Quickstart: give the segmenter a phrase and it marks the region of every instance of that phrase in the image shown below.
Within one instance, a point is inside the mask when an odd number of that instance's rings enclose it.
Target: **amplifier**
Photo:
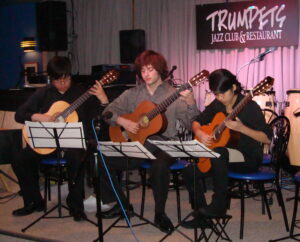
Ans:
[[[121,65],[123,64],[118,64],[112,65],[105,64],[101,65],[96,65],[92,66],[92,74],[93,78],[98,79],[103,75],[110,70],[118,70],[116,71],[120,72],[120,76],[114,83],[113,81],[113,85],[128,85],[132,86],[136,84],[136,72],[134,68],[134,65],[127,64]]]

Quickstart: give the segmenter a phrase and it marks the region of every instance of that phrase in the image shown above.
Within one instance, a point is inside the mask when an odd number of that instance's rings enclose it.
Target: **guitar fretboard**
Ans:
[[[165,111],[167,107],[175,101],[180,95],[179,93],[191,87],[189,83],[187,83],[182,85],[181,85],[179,89],[166,99],[155,107],[155,108],[146,114],[146,115],[150,121],[151,120],[157,116],[159,114]]]
[[[90,91],[87,91],[83,94],[77,99],[67,108],[62,112],[60,116],[61,116],[65,119],[80,106],[90,97],[93,95],[88,92]],[[101,80],[100,83],[103,87],[104,83],[103,80],[102,82]]]
[[[252,98],[252,95],[250,94],[248,94],[241,100],[233,110],[224,120],[214,131],[213,136],[216,138],[214,139],[219,139],[220,136],[226,127],[225,125],[225,121],[232,120],[237,117],[238,114],[244,107]]]
[[[87,91],[83,94],[77,99],[67,108],[61,113],[61,116],[65,119],[73,112],[82,104],[92,95]]]

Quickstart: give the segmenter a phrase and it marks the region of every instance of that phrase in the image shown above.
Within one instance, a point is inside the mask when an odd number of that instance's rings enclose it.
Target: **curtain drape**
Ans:
[[[78,61],[77,71],[81,74],[91,74],[91,65],[108,64],[120,64],[119,30],[144,29],[146,34],[146,48],[155,50],[163,54],[167,60],[170,68],[174,65],[178,67],[174,74],[176,82],[185,82],[205,68],[210,72],[219,68],[225,68],[236,74],[241,67],[266,49],[264,48],[255,48],[212,50],[196,50],[196,18],[195,5],[200,4],[220,3],[225,1],[190,0],[74,0],[74,8],[75,30],[77,37],[72,49],[73,54]],[[242,69],[237,77],[245,89],[249,89],[267,76],[275,77],[274,89],[277,101],[283,103],[286,99],[286,90],[300,88],[299,59],[299,46],[294,46],[278,47],[275,52],[268,54],[263,61],[251,65]],[[207,83],[194,88],[194,91],[199,108],[203,109],[206,91],[208,87]],[[298,9],[300,5],[300,0],[298,0]]]

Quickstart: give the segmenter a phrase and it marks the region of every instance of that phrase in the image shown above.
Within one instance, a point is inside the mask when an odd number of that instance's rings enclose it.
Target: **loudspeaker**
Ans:
[[[135,59],[138,55],[139,54],[145,50],[145,31],[143,30],[123,30],[119,32],[120,44],[120,55],[121,63],[133,63]]]
[[[62,51],[67,50],[68,46],[67,35],[67,28],[66,7],[66,3],[58,1],[48,1],[42,2],[37,4],[36,13],[37,27],[37,31],[39,42],[39,51]]]

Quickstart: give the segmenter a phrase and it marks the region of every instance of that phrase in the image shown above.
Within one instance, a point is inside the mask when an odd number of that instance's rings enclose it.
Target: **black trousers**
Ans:
[[[42,197],[40,192],[39,181],[39,168],[40,160],[45,158],[52,157],[57,157],[56,153],[48,155],[41,155],[37,153],[27,146],[19,152],[15,154],[12,163],[12,167],[18,179],[25,206],[33,202],[37,203],[42,201]],[[67,160],[67,165],[69,192],[67,199],[68,206],[73,209],[78,210],[83,210],[84,173],[83,164],[81,158],[83,154],[83,150],[79,149],[67,149],[63,158]]]
[[[217,158],[211,159],[211,170],[207,173],[203,173],[196,167],[194,172],[193,166],[189,166],[184,169],[183,174],[183,180],[189,192],[190,196],[190,200],[193,206],[194,200],[198,209],[200,207],[206,206],[206,202],[202,183],[202,179],[208,176],[212,176],[213,180],[213,193],[214,191],[213,200],[217,206],[226,206],[226,199],[228,184],[228,168],[232,171],[238,172],[242,173],[253,172],[257,171],[258,167],[257,162],[252,160],[247,160],[245,156],[245,162],[229,163],[229,155],[228,150],[224,147],[218,147],[213,150],[221,155]],[[194,192],[194,187],[197,189]]]
[[[170,178],[170,174],[169,167],[175,160],[159,149],[155,146],[146,141],[145,146],[157,159],[155,160],[149,160],[152,164],[150,170],[150,179],[152,187],[155,204],[155,213],[165,213],[165,205],[167,200]],[[105,160],[112,180],[116,191],[123,205],[128,206],[129,202],[126,197],[119,182],[117,177],[117,173],[121,171],[125,171],[127,168],[127,158],[105,157]],[[101,186],[102,200],[104,203],[108,203],[116,201],[116,197],[110,184],[109,179],[101,161]],[[133,158],[128,160],[128,168],[131,170],[139,168],[140,164],[146,160]]]

